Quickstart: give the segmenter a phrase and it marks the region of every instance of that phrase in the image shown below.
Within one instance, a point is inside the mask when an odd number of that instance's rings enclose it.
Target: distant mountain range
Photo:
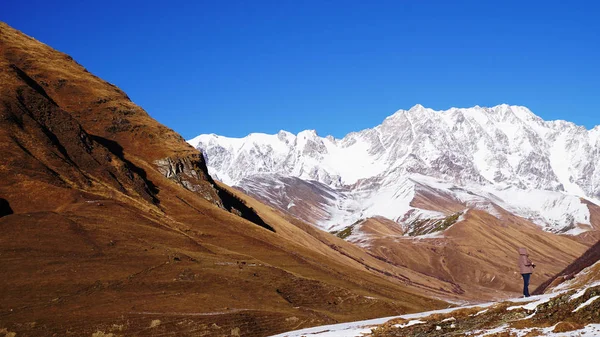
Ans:
[[[274,135],[254,133],[242,138],[231,138],[210,134],[199,135],[187,142],[203,152],[211,176],[326,230],[336,232],[364,219],[380,216],[400,223],[403,233],[426,234],[432,231],[414,227],[473,209],[483,210],[499,218],[504,210],[532,221],[546,230],[555,233],[579,234],[593,228],[588,204],[600,202],[600,125],[590,130],[566,121],[545,121],[525,107],[502,104],[494,107],[453,108],[443,111],[436,111],[417,105],[408,110],[399,110],[376,127],[350,133],[340,140],[330,136],[320,138],[314,130],[301,131],[297,136],[283,130]]]

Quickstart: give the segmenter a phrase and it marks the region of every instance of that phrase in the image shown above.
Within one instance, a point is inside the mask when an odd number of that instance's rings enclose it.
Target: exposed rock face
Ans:
[[[283,177],[279,176],[275,179],[265,175],[244,179],[238,188],[250,195],[287,213],[311,223],[318,223],[330,216],[330,210],[335,204],[335,198],[340,192],[324,184],[313,181],[308,181],[295,177]],[[269,189],[264,187],[269,185]]]
[[[254,223],[264,228],[274,232],[275,230],[269,225],[252,209],[246,205],[243,201],[224,189],[218,186],[209,175],[203,158],[200,154],[196,154],[182,158],[173,158],[169,157],[155,161],[158,170],[166,177],[174,181],[181,186],[200,195],[215,204],[221,208],[225,209],[238,216]],[[206,184],[207,180],[211,185]]]
[[[207,172],[206,166],[201,154],[187,156],[183,158],[176,158],[169,157],[157,160],[154,162],[158,169],[163,175],[189,190],[198,193],[204,198],[216,204],[221,207],[224,207],[213,184],[209,185],[201,182],[212,180]]]

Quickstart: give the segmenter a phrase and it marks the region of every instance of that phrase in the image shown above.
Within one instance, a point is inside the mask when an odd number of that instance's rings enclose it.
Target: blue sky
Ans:
[[[374,126],[398,109],[407,109],[418,103],[438,110],[452,107],[489,106],[505,103],[526,106],[545,119],[566,119],[589,128],[600,123],[600,6],[594,1],[311,1],[40,1],[0,1],[0,20],[73,57],[95,74],[120,87],[152,116],[188,139],[200,133],[215,133],[228,136],[243,136],[251,132],[274,133],[282,129],[296,133],[305,129],[316,129],[319,135],[341,137],[347,133]]]

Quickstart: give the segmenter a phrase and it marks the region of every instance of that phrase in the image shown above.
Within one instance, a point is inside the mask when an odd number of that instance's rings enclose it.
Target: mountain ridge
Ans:
[[[596,133],[600,133],[600,124],[590,129],[565,120],[556,120],[546,121],[542,119],[523,106],[502,104],[492,107],[482,107],[476,106],[469,108],[459,108],[453,107],[446,110],[435,110],[426,108],[418,104],[407,110],[401,109],[384,119],[382,123],[372,128],[366,128],[359,131],[354,131],[350,132],[342,138],[335,138],[329,135],[325,137],[318,136],[315,129],[309,129],[301,131],[296,135],[284,130],[280,130],[277,134],[270,134],[253,132],[244,137],[227,137],[214,134],[202,134],[187,141],[196,148],[205,143],[216,138],[239,144],[254,138],[256,142],[263,141],[267,146],[267,139],[274,141],[277,137],[280,141],[283,137],[287,140],[290,138],[296,140],[309,137],[319,138],[321,141],[326,139],[336,143],[350,142],[353,136],[359,135],[376,129],[382,126],[387,122],[405,116],[409,113],[419,112],[429,114],[446,114],[459,113],[459,118],[462,118],[461,113],[474,111],[481,112],[499,112],[504,113],[504,118],[509,118],[512,116],[506,112],[516,113],[511,117],[515,117],[524,122],[542,122],[545,126],[575,129],[589,133],[593,133],[594,140],[599,137]],[[225,183],[235,184],[236,181],[226,181],[223,179]]]
[[[469,193],[481,194],[480,188],[492,190],[482,192],[494,194],[490,201],[510,199],[505,190],[514,188],[524,201],[529,191],[539,196],[538,191],[550,191],[550,195],[542,197],[542,205],[528,205],[520,214],[556,231],[581,224],[589,225],[589,212],[582,206],[575,206],[577,197],[583,197],[597,204],[600,194],[600,169],[593,164],[600,159],[600,125],[590,130],[566,121],[545,121],[524,107],[504,104],[493,107],[452,108],[440,112],[417,105],[408,110],[398,110],[376,127],[348,134],[343,138],[319,137],[314,130],[300,131],[297,136],[283,130],[274,135],[253,133],[243,138],[231,138],[214,135],[201,135],[188,141],[193,146],[203,151],[210,173],[218,179],[256,195],[263,191],[250,189],[251,180],[261,178],[263,187],[268,188],[264,180],[270,177],[271,185],[278,185],[276,176],[293,177],[325,184],[345,194],[371,183],[373,192],[367,196],[349,197],[362,204],[365,199],[377,199],[376,188],[396,188],[392,196],[399,191],[403,180],[417,174],[466,188]],[[541,214],[550,208],[544,204],[564,203],[564,213],[545,219]],[[336,229],[342,224],[335,219],[322,219],[320,226],[327,229]],[[368,209],[365,204],[356,207],[373,216],[384,215]],[[400,202],[408,212],[410,200]],[[394,213],[396,219],[402,215]],[[353,218],[350,223],[359,219]]]

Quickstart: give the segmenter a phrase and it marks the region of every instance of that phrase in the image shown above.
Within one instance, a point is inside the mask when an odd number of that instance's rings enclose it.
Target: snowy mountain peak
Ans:
[[[321,138],[317,135],[317,134],[316,130],[306,130],[299,132],[297,136],[297,139],[312,140],[316,141]]]
[[[424,106],[420,104],[417,104],[415,105],[408,110],[408,111],[412,112],[416,112],[420,111],[427,110]]]
[[[382,193],[388,188],[393,192],[400,188],[412,189],[411,184],[401,183],[414,173],[473,190],[504,191],[510,188],[520,191],[544,191],[567,194],[592,200],[600,199],[600,127],[589,130],[565,121],[545,121],[525,107],[504,104],[493,107],[452,108],[438,112],[418,104],[407,110],[398,110],[376,127],[350,133],[341,139],[318,137],[316,130],[306,130],[294,135],[283,130],[275,135],[254,133],[242,138],[231,138],[214,135],[201,135],[188,142],[205,154],[210,174],[230,185],[237,185],[256,176],[274,175],[318,182],[335,189],[371,188]],[[575,219],[586,219],[586,214],[574,215],[570,217],[557,216],[565,226],[572,225]],[[557,195],[552,194],[548,202],[557,202]],[[522,212],[535,217],[535,212],[530,209]],[[537,205],[537,212],[551,206]],[[373,197],[372,191],[366,191],[362,195]],[[577,206],[564,207],[581,211]],[[368,214],[363,206],[362,213]]]

